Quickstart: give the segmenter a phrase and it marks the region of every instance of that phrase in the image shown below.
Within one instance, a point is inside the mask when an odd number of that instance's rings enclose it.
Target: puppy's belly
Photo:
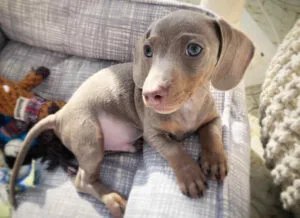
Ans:
[[[104,138],[104,150],[109,151],[115,151],[134,152],[137,150],[136,149],[133,145],[136,140],[143,135],[142,134],[142,133],[131,124],[121,120],[109,114],[103,112],[98,116]]]

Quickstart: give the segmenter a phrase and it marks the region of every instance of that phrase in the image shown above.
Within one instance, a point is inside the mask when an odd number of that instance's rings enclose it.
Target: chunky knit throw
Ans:
[[[261,115],[260,126],[261,124],[261,140],[264,147],[264,156],[268,168],[270,168],[274,183],[281,186],[282,190],[281,195],[281,200],[285,209],[298,210],[300,203],[300,18],[286,36],[272,60],[267,72],[265,80],[262,87],[260,111]]]

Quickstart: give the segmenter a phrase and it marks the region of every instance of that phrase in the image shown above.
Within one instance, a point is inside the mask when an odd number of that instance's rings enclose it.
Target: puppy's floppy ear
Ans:
[[[137,40],[134,52],[133,69],[133,78],[134,82],[137,87],[142,88],[145,80],[149,72],[151,65],[151,61],[147,60],[144,54],[144,45],[145,39],[147,39],[149,37],[153,23],[149,28],[146,33]]]
[[[243,76],[253,56],[254,52],[254,48],[253,44],[243,33],[236,29],[230,26],[227,22],[222,19],[218,19],[215,24],[217,33],[220,41],[219,55],[215,71],[212,77],[212,85],[216,88],[220,90],[226,90],[230,89],[234,87],[239,83]]]

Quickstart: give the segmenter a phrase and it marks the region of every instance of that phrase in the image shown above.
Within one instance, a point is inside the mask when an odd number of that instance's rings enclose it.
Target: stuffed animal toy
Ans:
[[[29,92],[34,88],[40,84],[50,75],[50,70],[44,67],[40,67],[36,70],[32,70],[21,82],[13,82],[0,77],[0,146],[4,152],[5,161],[9,168],[12,168],[14,162],[23,140],[31,126],[48,115],[54,113],[64,106],[65,102],[61,101],[48,101]],[[66,170],[76,170],[77,166],[73,164],[70,160],[74,158],[73,154],[67,149],[66,149],[54,134],[53,132],[49,131],[40,136],[32,145],[32,147],[29,152],[29,156],[23,164],[27,165],[31,163],[32,159],[41,158],[49,162],[48,169],[53,169],[60,165]],[[16,119],[12,119],[13,116]]]
[[[13,82],[6,79],[0,77],[0,114],[16,118],[25,122],[34,123],[47,116],[47,115],[55,112],[64,106],[65,102],[61,101],[48,101],[31,93],[30,91],[37,86],[42,83],[44,79],[48,77],[50,73],[49,69],[42,67],[37,68],[39,69],[34,70],[25,76],[25,78],[19,82]]]
[[[1,115],[0,124],[0,144],[4,152],[5,160],[9,168],[12,168],[17,152],[31,125],[50,114],[54,113],[62,107],[66,103],[61,101],[48,101],[29,92],[34,88],[39,85],[50,75],[50,70],[44,67],[40,67],[26,75],[24,79],[19,82],[13,82],[0,77],[0,117]],[[45,148],[41,150],[34,148],[25,163],[25,165],[31,163],[32,159],[45,155]],[[37,143],[34,141],[33,146]],[[17,119],[12,119],[13,116]]]

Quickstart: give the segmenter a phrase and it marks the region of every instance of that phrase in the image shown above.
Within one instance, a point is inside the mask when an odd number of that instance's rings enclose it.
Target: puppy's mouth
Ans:
[[[160,98],[158,97],[155,99],[147,99],[144,95],[143,97],[143,101],[145,106],[152,109],[154,111],[161,114],[170,114],[180,109],[183,104],[187,101],[189,94],[188,96],[184,96],[182,95],[178,96],[174,95],[176,96],[165,96],[164,98]]]
[[[156,112],[160,114],[170,114],[176,111],[181,107],[179,106],[172,106],[174,107],[170,106],[159,105],[155,106],[150,106],[146,104],[146,106],[150,108]]]

